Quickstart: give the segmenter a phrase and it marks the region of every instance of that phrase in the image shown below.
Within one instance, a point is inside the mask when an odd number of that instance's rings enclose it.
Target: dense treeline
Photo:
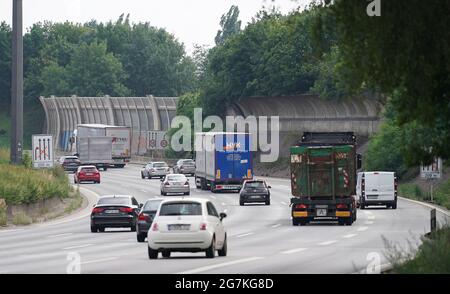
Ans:
[[[24,36],[24,82],[25,138],[26,142],[31,133],[41,132],[44,115],[37,97],[50,95],[63,96],[99,96],[103,95],[118,96],[141,96],[151,94],[157,96],[178,96],[196,88],[195,74],[196,68],[192,59],[186,55],[184,47],[175,37],[162,29],[156,28],[147,23],[130,24],[128,17],[121,16],[117,21],[105,23],[90,22],[83,24],[43,22],[33,25]],[[0,105],[3,116],[9,110],[11,69],[11,28],[3,22],[0,26]]]

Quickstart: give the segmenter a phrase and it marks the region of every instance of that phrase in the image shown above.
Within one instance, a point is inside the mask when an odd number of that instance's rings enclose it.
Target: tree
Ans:
[[[4,22],[0,23],[0,90],[0,110],[8,109],[5,113],[9,112],[10,105],[11,91],[11,27]],[[0,112],[3,113],[3,111]]]
[[[221,28],[216,35],[215,40],[216,45],[220,45],[224,43],[229,37],[238,33],[241,31],[241,22],[239,19],[239,10],[238,6],[232,5],[228,12],[226,14],[222,15],[220,23]]]
[[[368,2],[356,0],[343,1],[341,0],[332,5],[339,32],[339,44],[345,65],[351,72],[356,85],[372,85],[387,96],[391,96],[393,105],[397,113],[396,123],[403,128],[416,127],[403,142],[404,152],[410,164],[429,163],[435,155],[450,160],[450,89],[450,20],[450,1],[422,1],[418,0],[398,1],[383,1],[382,6],[381,17],[369,17],[366,12]]]

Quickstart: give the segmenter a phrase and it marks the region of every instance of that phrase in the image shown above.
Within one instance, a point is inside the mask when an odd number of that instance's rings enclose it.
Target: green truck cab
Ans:
[[[291,210],[292,222],[294,226],[306,224],[313,220],[337,221],[341,225],[351,225],[357,218],[356,198],[356,183],[357,171],[361,166],[361,157],[356,154],[356,138],[352,132],[336,133],[314,133],[306,132],[298,143],[290,148],[291,188]]]

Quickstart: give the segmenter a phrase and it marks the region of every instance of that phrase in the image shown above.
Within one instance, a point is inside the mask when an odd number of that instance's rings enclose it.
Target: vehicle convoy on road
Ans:
[[[374,172],[359,172],[358,174],[356,187],[358,204],[362,210],[368,206],[375,205],[384,205],[388,208],[397,209],[397,180],[394,172],[380,172],[376,171]]]
[[[226,231],[222,223],[223,218],[227,217],[225,213],[218,213],[213,203],[206,199],[195,198],[181,199],[164,200],[160,205],[148,234],[148,258],[153,259],[158,258],[158,253],[161,252],[163,257],[168,258],[172,252],[205,252],[207,258],[214,258],[217,250],[220,256],[227,256],[227,238]]]
[[[189,174],[192,176],[196,175],[195,174],[195,161],[191,159],[179,159],[176,164],[173,168],[173,172],[175,173],[182,174]]]
[[[92,209],[90,220],[91,232],[95,233],[96,231],[104,232],[106,228],[119,228],[130,227],[132,232],[136,231],[136,228],[139,211],[143,205],[138,203],[138,202],[133,196],[127,195],[107,195],[99,198],[98,202],[94,206],[93,211]]]
[[[112,137],[78,137],[76,143],[76,147],[77,151],[76,156],[78,156],[81,165],[93,165],[106,171],[113,162],[112,157]]]
[[[111,137],[112,145],[111,150],[112,164],[114,167],[118,167],[122,168],[130,161],[131,155],[131,128],[126,126],[118,126],[99,124],[78,124],[76,131],[76,141],[80,138],[93,137]]]
[[[298,143],[290,148],[291,160],[291,191],[292,195],[291,202],[291,213],[293,226],[304,225],[314,220],[337,220],[340,225],[351,225],[357,218],[356,195],[356,171],[361,167],[361,157],[356,154],[356,138],[352,132],[345,132],[317,133],[305,132]]]
[[[100,183],[101,179],[100,173],[96,167],[97,166],[90,165],[92,166],[79,166],[77,170],[74,175],[74,183],[76,184],[80,184],[83,182],[87,182],[87,181],[96,183]]]
[[[250,146],[251,140],[250,134],[246,133],[214,132],[196,133],[195,144],[195,159],[196,165],[195,175],[196,187],[206,191],[208,188],[213,192],[225,190],[230,190],[239,191],[244,181],[253,178],[252,155]]]
[[[270,205],[270,192],[271,186],[268,186],[264,180],[248,180],[244,182],[244,183],[239,196],[239,203],[242,207],[246,203],[255,203],[262,202],[266,205]]]
[[[170,169],[169,165],[165,162],[150,162],[143,166],[143,167],[141,171],[141,178],[143,179],[147,178],[150,179],[154,177],[157,177],[162,179],[164,177],[170,173]]]
[[[58,163],[65,171],[69,171],[76,172],[81,164],[81,162],[78,158],[77,156],[63,156],[59,158]]]
[[[161,180],[160,191],[161,195],[165,196],[169,194],[170,193],[181,193],[185,195],[190,195],[190,186],[188,178],[185,175],[181,174],[169,174],[162,179]]]
[[[144,242],[147,237],[148,230],[150,228],[154,218],[159,206],[163,199],[150,199],[145,202],[138,216],[136,231],[137,235],[137,242]]]

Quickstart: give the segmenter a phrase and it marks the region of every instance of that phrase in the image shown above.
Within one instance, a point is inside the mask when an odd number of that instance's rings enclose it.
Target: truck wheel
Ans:
[[[199,189],[201,189],[201,185],[199,185],[199,183],[197,181],[197,176],[195,179],[196,188]]]
[[[201,190],[207,190],[207,186],[206,181],[205,179],[201,178]]]
[[[392,209],[397,209],[397,202],[396,201],[391,205]]]
[[[107,167],[103,167],[103,171],[107,171],[108,168]]]
[[[294,226],[298,226],[299,224],[299,223],[298,219],[294,218],[292,218],[292,225]]]

